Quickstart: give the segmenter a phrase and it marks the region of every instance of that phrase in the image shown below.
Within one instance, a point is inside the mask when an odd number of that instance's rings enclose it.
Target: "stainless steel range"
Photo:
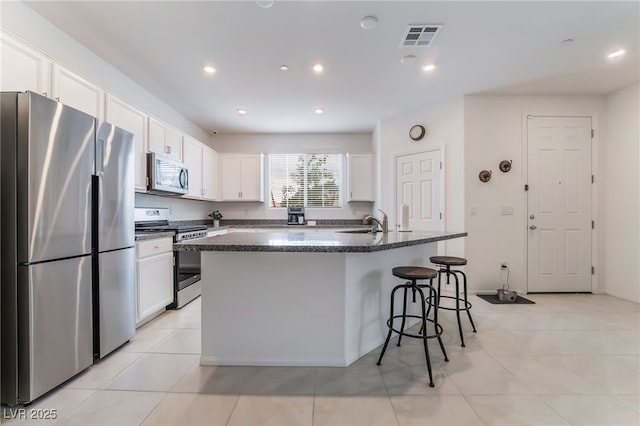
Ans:
[[[170,309],[179,309],[201,295],[201,261],[199,252],[174,251],[174,301],[166,307]],[[136,232],[156,232],[161,231],[174,232],[174,242],[178,242],[207,237],[207,225],[190,225],[169,223],[169,209],[163,208],[135,208]]]

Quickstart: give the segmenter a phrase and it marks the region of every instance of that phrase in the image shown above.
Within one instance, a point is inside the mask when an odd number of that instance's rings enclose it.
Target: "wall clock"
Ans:
[[[410,128],[409,135],[412,140],[417,141],[421,140],[425,135],[426,134],[426,130],[424,126],[420,125],[415,125]]]

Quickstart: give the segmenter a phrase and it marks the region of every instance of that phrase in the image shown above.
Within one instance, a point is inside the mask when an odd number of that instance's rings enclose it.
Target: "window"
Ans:
[[[342,169],[341,162],[342,154],[270,154],[269,159],[269,177],[270,201],[272,207],[295,207],[328,208],[341,207],[341,183]]]

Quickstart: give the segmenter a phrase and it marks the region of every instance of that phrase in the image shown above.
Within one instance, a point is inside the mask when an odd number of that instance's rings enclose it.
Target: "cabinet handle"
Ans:
[[[166,152],[167,154],[171,154],[171,146],[167,146],[166,148]]]
[[[58,97],[56,97],[56,101],[59,102],[60,102],[60,98]]]

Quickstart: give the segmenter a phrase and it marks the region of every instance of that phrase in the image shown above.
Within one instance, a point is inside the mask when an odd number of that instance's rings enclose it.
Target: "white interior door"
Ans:
[[[529,116],[528,121],[528,235],[528,292],[591,292],[591,183],[591,117],[543,117]]]
[[[442,190],[444,183],[442,168],[442,153],[440,149],[430,151],[396,156],[396,223],[399,228],[402,215],[402,204],[409,204],[409,230],[444,230]]]

